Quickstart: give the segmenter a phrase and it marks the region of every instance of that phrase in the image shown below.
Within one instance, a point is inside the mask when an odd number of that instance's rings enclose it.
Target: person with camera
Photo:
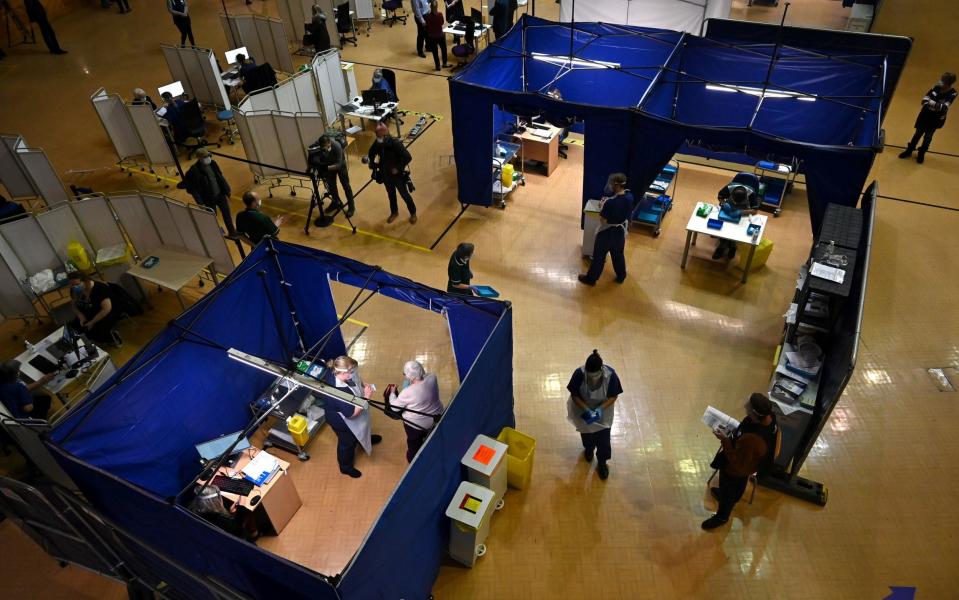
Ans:
[[[355,209],[354,195],[350,184],[345,149],[331,135],[322,135],[314,146],[310,147],[309,156],[310,168],[316,171],[317,175],[324,180],[334,207],[342,208],[337,186],[337,178],[343,187],[347,202],[345,213],[348,218],[353,216]]]
[[[416,207],[410,192],[414,189],[407,168],[412,158],[402,141],[389,135],[387,124],[382,121],[375,126],[376,140],[372,145],[364,162],[369,165],[373,173],[373,180],[385,186],[390,205],[391,212],[386,223],[393,223],[398,216],[397,190],[403,199],[410,213],[409,222],[414,225],[417,221]]]

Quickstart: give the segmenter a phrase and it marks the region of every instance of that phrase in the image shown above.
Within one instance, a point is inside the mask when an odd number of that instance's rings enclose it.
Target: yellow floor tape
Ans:
[[[346,322],[362,327],[369,328],[370,326],[369,324],[361,321],[355,320],[351,318],[347,318]],[[338,313],[337,318],[341,319],[343,315]]]
[[[395,238],[357,228],[356,232],[366,236],[390,242],[410,248],[426,252],[432,252],[432,250],[426,247],[411,243]],[[179,183],[179,180],[139,169],[127,167],[121,169],[131,172],[137,173],[175,184]],[[290,215],[300,215],[298,211],[289,210],[272,206],[270,210]],[[333,226],[352,232],[352,228],[347,225],[339,223],[333,223]],[[231,195],[231,199],[238,202],[243,202],[240,198]]]

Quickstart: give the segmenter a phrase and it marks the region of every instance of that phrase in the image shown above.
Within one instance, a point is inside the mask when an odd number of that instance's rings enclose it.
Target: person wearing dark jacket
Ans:
[[[46,11],[44,7],[39,0],[24,0],[24,5],[29,21],[37,24],[46,45],[50,53],[59,55],[68,53],[60,47],[55,33],[47,18]]]
[[[242,507],[237,503],[233,503],[229,510],[225,507],[219,487],[212,485],[204,485],[199,489],[191,507],[192,511],[219,528],[233,535],[244,539],[252,543],[258,539],[259,535],[253,513],[249,509]]]
[[[922,98],[922,107],[914,125],[915,133],[905,150],[900,154],[898,158],[909,158],[922,137],[922,143],[917,154],[916,161],[920,164],[924,162],[924,157],[930,146],[935,131],[943,127],[950,105],[956,100],[957,90],[953,87],[956,80],[956,75],[950,72],[942,73],[941,80]]]
[[[447,62],[448,55],[445,34],[443,30],[445,22],[444,16],[438,9],[437,0],[430,1],[430,12],[424,16],[427,35],[426,40],[426,48],[432,53],[436,71],[441,71],[440,52],[442,56],[442,68],[447,68],[451,66]]]
[[[72,281],[70,290],[72,303],[71,308],[76,318],[72,323],[73,329],[85,332],[92,341],[102,345],[122,346],[122,339],[114,328],[121,315],[120,303],[116,302],[109,284],[93,280],[87,275],[83,275],[80,279]]]
[[[18,419],[46,419],[51,405],[51,396],[39,389],[58,374],[55,372],[45,375],[37,381],[28,384],[21,381],[20,376],[21,363],[16,360],[8,360],[0,364],[0,400],[12,417]]]
[[[185,45],[187,37],[191,46],[196,46],[195,41],[193,36],[191,19],[189,15],[189,8],[187,4],[187,0],[167,0],[167,7],[172,16],[175,25],[179,31],[181,36],[180,46]]]
[[[390,205],[391,212],[386,223],[393,223],[398,216],[398,206],[396,196],[398,190],[410,213],[409,222],[414,225],[417,221],[416,208],[408,186],[409,182],[406,167],[411,162],[412,158],[402,141],[389,135],[387,125],[382,121],[376,125],[376,140],[372,145],[368,153],[367,162],[374,171],[375,178],[385,186]]]
[[[224,177],[220,168],[210,155],[208,150],[202,147],[196,150],[197,161],[188,170],[178,188],[185,189],[192,195],[197,203],[220,212],[230,237],[236,237],[237,233],[233,221],[229,201],[231,189]]]
[[[328,50],[332,47],[329,32],[326,25],[327,16],[322,10],[320,6],[314,4],[312,8],[312,14],[309,32],[311,36],[315,52],[318,53]]]
[[[506,34],[512,26],[514,21],[514,14],[518,7],[517,0],[491,0],[491,5],[489,9],[489,13],[493,20],[492,28],[494,33],[495,39],[498,39]]]
[[[594,286],[604,270],[607,253],[611,258],[617,283],[623,283],[627,275],[624,250],[629,218],[633,203],[633,196],[626,188],[627,179],[624,173],[614,173],[609,176],[600,214],[602,224],[596,235],[592,260],[587,273],[577,276],[580,282],[590,286]]]
[[[709,489],[719,504],[717,512],[701,524],[703,530],[710,530],[721,526],[727,522],[735,505],[741,498],[747,486],[749,477],[753,474],[771,467],[771,459],[775,456],[778,427],[771,402],[763,393],[753,393],[745,406],[747,416],[732,434],[722,430],[715,430],[714,435],[721,441],[721,449],[711,466],[719,470],[719,486]]]
[[[474,251],[474,245],[470,243],[460,243],[452,255],[448,265],[448,277],[447,292],[450,293],[464,295],[474,295],[470,282],[473,276],[469,264]]]
[[[310,167],[316,171],[320,177],[324,179],[334,207],[342,207],[337,186],[337,178],[342,185],[347,200],[346,217],[352,217],[355,211],[354,195],[350,184],[345,151],[331,136],[322,135],[314,152],[311,146],[310,157]]]

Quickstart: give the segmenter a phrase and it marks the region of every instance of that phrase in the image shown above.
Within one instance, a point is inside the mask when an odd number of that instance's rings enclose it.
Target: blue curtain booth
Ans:
[[[77,406],[51,433],[48,443],[60,462],[94,506],[132,533],[203,576],[212,577],[251,597],[329,598],[427,597],[445,551],[445,505],[461,479],[459,460],[479,432],[494,435],[503,427],[513,424],[511,308],[507,302],[454,296],[356,261],[314,249],[269,240],[259,245],[230,276],[166,327],[106,383]],[[176,497],[199,473],[195,445],[228,432],[247,428],[252,419],[249,404],[274,378],[228,358],[225,349],[232,348],[287,365],[332,330],[320,357],[332,358],[346,352],[329,283],[333,280],[372,291],[447,317],[461,386],[444,416],[407,472],[349,567],[349,576],[333,579],[266,552],[220,531],[177,504]],[[353,594],[338,591],[333,581],[349,588]]]
[[[812,225],[815,232],[828,202],[855,206],[880,144],[883,106],[890,96],[886,50],[896,53],[895,62],[900,66],[909,45],[903,43],[846,48],[811,31],[809,49],[803,45],[802,29],[791,28],[791,45],[749,38],[748,23],[707,38],[672,31],[596,23],[560,24],[524,15],[507,36],[498,40],[449,81],[459,198],[462,204],[492,205],[491,157],[494,138],[503,125],[497,110],[524,116],[542,114],[548,119],[573,117],[586,123],[582,202],[600,194],[609,172],[625,171],[633,189],[646,189],[673,154],[689,140],[716,150],[802,161],[806,175]],[[563,101],[546,95],[552,89],[560,90]],[[488,138],[490,145],[475,143]]]

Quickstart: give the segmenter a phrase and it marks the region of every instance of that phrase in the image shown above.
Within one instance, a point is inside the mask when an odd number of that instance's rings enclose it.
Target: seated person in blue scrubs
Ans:
[[[381,69],[378,68],[374,70],[372,78],[372,86],[368,89],[375,90],[379,89],[387,91],[390,101],[396,101],[396,96],[389,83],[383,76]]]
[[[253,59],[248,57],[243,54],[239,54],[236,56],[238,68],[239,66],[238,74],[241,79],[245,79],[252,70],[256,68],[257,65]]]
[[[760,204],[759,196],[752,187],[743,184],[733,183],[724,187],[719,191],[718,198],[725,213],[734,217],[755,214]],[[713,260],[718,260],[725,254],[727,258],[732,259],[736,253],[736,242],[729,240],[720,239],[712,256]]]
[[[16,360],[8,360],[0,364],[0,400],[11,416],[17,419],[46,419],[50,408],[51,400],[47,394],[37,389],[55,377],[56,373],[49,374],[35,382],[27,384],[19,379],[21,363]]]
[[[164,92],[161,97],[163,99],[165,112],[161,115],[169,124],[172,130],[175,140],[180,141],[186,138],[183,132],[183,123],[181,113],[182,106],[185,104],[182,100],[174,98],[170,92]]]
[[[623,283],[627,274],[624,254],[626,231],[634,202],[632,194],[626,189],[627,176],[622,173],[615,173],[609,176],[605,190],[600,217],[602,224],[596,235],[592,260],[588,273],[577,276],[580,282],[590,286],[594,286],[604,270],[607,253],[611,256],[617,283]]]
[[[18,217],[26,216],[26,211],[19,203],[7,200],[4,196],[0,195],[0,221],[13,220]]]

